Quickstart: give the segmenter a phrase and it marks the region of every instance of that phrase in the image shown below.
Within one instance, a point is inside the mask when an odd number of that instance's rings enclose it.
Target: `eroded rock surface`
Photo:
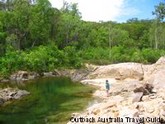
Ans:
[[[102,99],[102,100],[88,107],[84,112],[73,115],[73,119],[67,124],[82,124],[80,117],[86,119],[83,124],[91,124],[89,120],[94,118],[95,122],[92,122],[92,124],[99,124],[106,123],[119,124],[122,118],[124,121],[120,123],[128,124],[126,123],[132,124],[136,124],[140,123],[138,119],[144,118],[144,120],[140,120],[145,124],[164,124],[165,122],[165,89],[164,91],[165,85],[165,57],[161,57],[155,64],[149,65],[144,65],[136,63],[122,63],[114,65],[103,66],[97,67],[97,69],[88,75],[88,79],[81,81],[85,84],[90,84],[100,87],[93,95]],[[109,98],[106,96],[105,87],[105,80],[108,79],[111,85],[110,94]],[[137,119],[137,121],[131,122],[127,121],[126,117]],[[153,119],[157,120],[154,122],[150,122],[146,119]],[[99,118],[103,118],[104,122],[98,122]],[[119,119],[116,123],[115,120],[111,119],[111,123],[109,119],[110,118]],[[76,118],[78,120],[75,122]]]

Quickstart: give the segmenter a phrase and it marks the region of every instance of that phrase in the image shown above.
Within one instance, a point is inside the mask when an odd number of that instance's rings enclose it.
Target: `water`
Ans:
[[[66,78],[62,78],[61,77],[57,78],[47,78],[35,80],[30,82],[26,82],[26,85],[17,85],[20,89],[24,89],[30,92],[31,94],[19,100],[15,100],[10,103],[5,105],[5,106],[0,107],[0,124],[44,124],[48,123],[49,124],[53,123],[58,124],[66,124],[69,120],[71,116],[71,113],[83,110],[88,104],[92,99],[91,95],[94,90],[94,88],[93,87],[85,86],[79,83],[73,83],[70,79]],[[15,83],[14,86],[16,85]]]

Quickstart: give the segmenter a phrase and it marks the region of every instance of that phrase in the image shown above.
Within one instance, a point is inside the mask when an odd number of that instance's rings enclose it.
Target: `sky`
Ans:
[[[155,17],[152,15],[152,11],[154,11],[154,6],[159,4],[159,2],[163,2],[163,0],[64,0],[67,1],[69,3],[78,3],[78,8],[81,14],[82,18],[82,20],[87,21],[92,21],[96,22],[103,21],[108,21],[125,22],[129,19],[133,18],[144,19],[152,19]],[[63,0],[48,0],[51,2],[52,6],[59,9],[61,8],[63,4]]]

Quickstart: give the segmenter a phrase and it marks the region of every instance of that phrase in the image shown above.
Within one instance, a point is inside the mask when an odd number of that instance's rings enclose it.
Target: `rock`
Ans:
[[[111,98],[107,100],[107,102],[109,105],[113,105],[114,106],[121,103],[124,99],[125,98],[119,95],[115,95],[117,96],[112,96]]]
[[[31,94],[30,93],[30,92],[25,91],[27,90],[18,90],[14,97],[12,98],[17,99],[19,99],[24,96],[27,95]]]
[[[165,75],[165,69],[162,69],[157,71],[153,74],[152,74],[148,80],[148,83],[149,81],[152,85],[153,83],[154,88],[158,89],[161,88],[165,88],[165,84],[164,81],[165,83],[165,78],[164,73]]]
[[[50,77],[54,76],[52,72],[45,72],[42,74],[46,77]]]
[[[60,76],[61,75],[59,71],[55,69],[52,73],[54,76]]]
[[[94,85],[99,87],[99,90],[96,91],[94,95],[95,96],[101,97],[103,100],[98,103],[95,104],[90,107],[90,111],[84,113],[79,115],[79,116],[83,115],[92,116],[109,117],[107,116],[116,117],[126,117],[126,116],[134,118],[143,117],[154,117],[161,116],[165,121],[165,108],[164,110],[165,102],[165,90],[164,92],[165,84],[165,75],[164,77],[165,71],[165,57],[161,57],[155,64],[149,65],[144,65],[136,63],[124,63],[102,66],[97,66],[94,71],[87,76],[85,77],[89,79],[87,79],[82,83],[89,84],[94,84]],[[114,79],[113,83],[111,83],[110,96],[108,97],[104,97],[105,95],[105,89],[104,84],[105,80],[102,80],[104,79]],[[97,80],[101,79],[103,82]]]
[[[161,116],[160,117],[164,120],[165,120],[165,90],[164,91],[165,85],[165,57],[161,57],[155,64],[149,65],[144,65],[136,63],[124,63],[102,66],[97,66],[94,71],[87,76],[86,75],[87,80],[82,83],[88,84],[92,84],[99,87],[99,90],[96,91],[94,95],[103,99],[100,103],[94,103],[87,111],[82,114],[79,114],[79,117],[83,116],[106,117],[120,117],[122,118],[127,117],[136,118],[143,117],[147,118],[148,117],[152,118]],[[116,81],[110,81],[111,84],[110,95],[109,97],[105,97],[105,79],[113,79]],[[100,78],[103,81],[99,81]],[[145,124],[149,124],[146,121]],[[136,124],[134,123],[129,123],[132,124]],[[163,121],[162,124],[164,124]]]
[[[139,104],[138,102],[138,106],[137,104],[136,109],[140,110],[138,111],[141,112],[145,112],[145,108],[144,108],[143,104]]]
[[[120,111],[120,112],[119,116],[122,117],[132,117],[130,118],[138,117],[139,113],[137,109],[131,109],[127,107],[123,107]]]
[[[22,71],[18,71],[18,72],[11,75],[9,79],[12,81],[20,82],[25,81],[32,79],[36,79],[34,78],[41,76],[37,73],[33,72]]]
[[[74,69],[70,69],[72,70],[64,69],[66,70],[61,70],[57,72],[60,73],[60,76],[70,77],[73,81],[80,81],[86,79],[87,76],[91,70],[83,69],[76,69],[78,70]]]
[[[157,89],[164,88],[165,88],[165,82],[164,84],[165,80],[165,75],[164,77],[165,71],[165,57],[161,57],[155,64],[146,66],[144,72],[144,78],[145,82],[149,82],[148,83],[153,85],[154,89],[159,90]]]
[[[14,97],[17,93],[17,91],[13,91],[8,93],[9,95],[7,96]]]
[[[4,88],[6,89],[1,89],[0,92],[0,97],[1,95],[0,102],[1,103],[5,103],[7,101],[15,99],[19,99],[24,96],[30,94],[30,93],[24,90],[22,90],[11,88]]]
[[[121,63],[119,64],[114,64],[110,65],[102,66],[97,67],[97,68],[94,72],[89,75],[88,74],[88,78],[108,78],[106,77],[110,78],[112,77],[117,79],[120,80],[126,79],[129,78],[133,79],[137,79],[139,80],[143,78],[143,72],[142,65],[137,63]]]
[[[142,97],[142,101],[146,101],[150,100],[149,96],[147,95],[146,95]]]
[[[152,107],[148,107],[149,108],[145,110],[147,111],[145,112],[152,113],[156,110]]]
[[[151,99],[156,99],[158,97],[154,94],[150,94],[149,97]]]
[[[135,92],[133,93],[142,92],[143,94],[144,95],[150,95],[148,94],[152,93],[153,86],[150,84],[144,84],[143,86],[135,88],[133,91]]]
[[[136,88],[132,91],[135,93],[142,92],[142,93],[147,91],[144,90],[146,89],[142,87],[142,86],[137,88]]]
[[[161,110],[160,113],[160,115],[165,117],[165,110]]]
[[[22,80],[27,80],[29,75],[27,71],[18,71],[18,72],[10,76],[10,80],[16,81],[15,80],[19,81]]]
[[[100,113],[100,109],[94,109],[92,112],[92,114],[97,115]]]
[[[134,93],[132,96],[132,103],[136,102],[140,102],[142,100],[143,92],[136,92],[138,93]]]
[[[159,65],[163,65],[164,64],[165,66],[165,57],[163,57],[159,58],[159,60],[154,64]]]
[[[32,73],[29,73],[28,78],[29,80],[34,79],[40,76],[39,75],[39,74],[34,72],[30,72]]]
[[[144,83],[144,88],[150,93],[154,92],[152,91],[154,87],[152,86],[154,85],[146,83],[145,85]],[[144,95],[145,95],[145,94],[144,93]]]

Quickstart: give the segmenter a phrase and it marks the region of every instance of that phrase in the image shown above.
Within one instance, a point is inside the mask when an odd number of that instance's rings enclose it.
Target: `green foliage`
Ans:
[[[160,3],[155,9],[156,20],[138,20],[137,18],[129,19],[126,23],[106,22],[87,22],[81,20],[81,14],[78,9],[76,4],[69,4],[64,2],[63,8],[59,10],[55,8],[52,8],[50,2],[47,0],[36,0],[34,4],[26,0],[16,0],[8,1],[9,0],[3,2],[0,7],[0,71],[0,75],[6,76],[11,73],[18,70],[25,70],[41,72],[46,71],[50,71],[56,68],[80,68],[86,61],[98,64],[108,64],[122,62],[130,62],[128,61],[147,63],[153,63],[161,56],[165,54],[165,36],[164,9],[164,3]]]
[[[144,49],[142,50],[142,54],[144,58],[147,62],[148,63],[155,63],[160,57],[164,55],[165,51],[161,50],[157,50],[149,48],[148,49]]]
[[[21,55],[20,51],[15,51],[12,47],[8,46],[7,48],[7,52],[6,52],[5,56],[0,58],[0,75],[7,76],[12,72],[16,71],[17,70],[21,69],[22,65],[23,67],[23,63],[24,63],[22,58]]]
[[[0,75],[2,75],[6,76],[9,74],[18,70],[25,70],[41,72],[54,70],[55,68],[66,67],[74,67],[78,68],[82,66],[82,63],[80,58],[77,53],[76,49],[73,47],[66,47],[63,52],[63,50],[60,50],[53,44],[46,46],[40,46],[27,51],[15,51],[12,47],[8,47],[7,51],[5,55],[5,56],[0,58]]]
[[[101,60],[108,59],[109,58],[109,54],[110,50],[109,48],[101,48],[97,47],[97,48],[92,47],[90,48],[89,48],[85,50],[84,49],[81,53],[82,58],[86,60],[94,60],[103,59]]]
[[[81,52],[81,54],[84,60],[86,60],[95,64],[108,64],[112,63],[127,62],[131,62],[129,61],[135,62],[148,63],[152,63],[156,62],[159,58],[165,54],[165,51],[163,50],[146,49],[140,50],[136,48],[130,48],[122,46],[114,46],[116,47],[112,47],[112,49],[108,48],[90,48],[85,50]]]
[[[159,5],[155,6],[155,11],[152,13],[157,16],[156,17],[159,21],[163,21],[165,17],[165,3],[161,2],[160,1]]]
[[[82,60],[79,55],[78,51],[76,51],[75,47],[69,46],[67,47],[65,47],[64,50],[65,57],[68,57],[66,58],[67,62],[67,66],[69,66],[79,68],[82,66]]]
[[[59,50],[55,45],[51,45],[49,46],[41,46],[34,49],[27,53],[24,53],[22,54],[25,62],[26,63],[25,67],[29,70],[41,72],[46,71],[50,71],[56,68],[59,68],[64,66],[71,67],[79,67],[81,66],[80,62],[81,62],[79,58],[76,53],[75,49],[72,47],[68,47],[63,50]]]

